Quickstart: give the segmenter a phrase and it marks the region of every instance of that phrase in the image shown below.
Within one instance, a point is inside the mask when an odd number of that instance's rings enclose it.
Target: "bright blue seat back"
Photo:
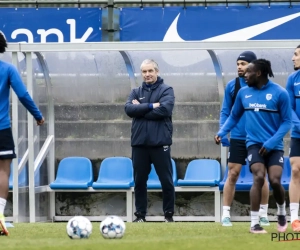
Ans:
[[[282,174],[281,183],[286,191],[290,190],[289,189],[289,185],[291,177],[291,168],[290,161],[288,156],[284,156],[284,165]]]
[[[225,183],[228,177],[228,167],[227,165],[224,173],[224,176],[222,180],[221,182],[220,180],[219,186],[219,190],[222,191],[223,191]]]
[[[58,167],[57,175],[55,181],[50,184],[50,188],[55,189],[86,189],[91,186],[93,179],[92,163],[88,158],[82,157],[68,157],[61,160]]]
[[[195,159],[190,162],[187,167],[184,179],[182,180],[178,180],[178,185],[181,186],[215,186],[219,184],[221,177],[221,169],[220,164],[217,160],[209,159]]]
[[[241,172],[236,184],[236,191],[250,191],[251,187],[253,183],[253,176],[250,170],[248,163],[246,165],[242,166]],[[289,184],[291,176],[291,168],[289,158],[288,156],[284,156],[284,165],[282,174],[281,183],[287,192],[289,188]],[[222,181],[219,186],[221,191],[222,190],[223,190],[225,183],[225,182],[228,177],[228,165],[226,168],[226,172]],[[271,186],[269,190],[272,190]]]
[[[18,177],[18,183],[19,187],[23,187],[28,186],[28,168],[26,164],[21,171],[21,172]],[[9,189],[12,190],[13,188],[13,165],[11,162],[10,168],[9,185]],[[19,161],[20,163],[20,160]]]
[[[243,165],[241,169],[240,175],[237,181],[236,186],[236,191],[248,191],[250,190],[253,183],[253,176],[251,172],[250,173],[250,168],[247,161],[246,165]]]
[[[243,165],[241,169],[240,175],[237,181],[236,186],[236,190],[239,191],[249,191],[253,183],[253,177],[248,164],[246,162],[246,165]],[[223,179],[219,184],[219,190],[223,191],[225,183],[228,177],[228,166],[226,166],[226,167]]]
[[[42,185],[41,180],[41,168],[42,164],[40,164],[36,169],[34,173],[34,180],[36,188],[37,186],[41,186]]]
[[[148,177],[147,186],[148,189],[160,189],[162,187],[158,176],[156,172],[155,168],[153,164],[151,164],[151,169],[150,173]],[[172,165],[173,177],[172,177],[174,185],[175,186],[177,186],[177,172],[175,160],[171,159]]]
[[[238,181],[242,183],[246,181],[251,181],[249,180],[253,181],[253,177],[248,164],[244,165],[243,165],[241,169],[240,175]]]
[[[155,168],[153,164],[151,164],[151,169],[150,173],[148,177],[148,183],[155,183],[160,182],[159,179],[158,175],[157,174]]]
[[[130,188],[133,184],[133,171],[132,160],[127,157],[110,157],[104,159],[101,164],[97,181],[92,184],[94,189],[118,189]]]

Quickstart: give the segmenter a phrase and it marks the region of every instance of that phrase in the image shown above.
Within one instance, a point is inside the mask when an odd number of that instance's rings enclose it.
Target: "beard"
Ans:
[[[295,67],[294,65],[294,70],[296,71],[300,69],[299,67]]]

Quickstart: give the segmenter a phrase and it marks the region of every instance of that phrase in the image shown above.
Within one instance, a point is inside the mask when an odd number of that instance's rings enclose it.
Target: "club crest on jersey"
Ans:
[[[251,163],[252,158],[252,154],[251,154],[249,155],[248,156],[248,161],[250,161]]]
[[[272,99],[272,94],[266,94],[266,100],[268,100],[268,101]]]

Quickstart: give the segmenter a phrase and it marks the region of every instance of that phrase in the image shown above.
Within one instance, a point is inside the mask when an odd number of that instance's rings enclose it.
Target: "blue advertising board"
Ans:
[[[126,8],[122,8],[120,12],[120,41],[189,41],[194,40],[217,41],[234,41],[255,40],[300,39],[300,34],[299,30],[300,24],[300,6],[295,5],[292,9],[287,5],[276,5],[271,7],[265,6],[252,6],[249,9],[244,6],[229,6],[227,9],[225,6],[193,7],[188,7],[184,9],[181,7],[164,7]]]
[[[30,43],[34,42],[38,43],[53,42],[69,42],[73,43],[78,42],[97,42],[101,41],[101,32],[102,10],[98,8],[84,8],[80,9],[76,8],[14,8],[0,8],[0,30],[5,36],[8,42],[28,42]]]

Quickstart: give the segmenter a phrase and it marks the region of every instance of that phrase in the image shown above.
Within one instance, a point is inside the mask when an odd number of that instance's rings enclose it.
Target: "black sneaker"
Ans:
[[[285,232],[287,228],[288,222],[287,224],[286,216],[284,215],[278,215],[278,221],[277,228],[278,232]]]
[[[254,226],[250,228],[250,233],[257,234],[263,234],[268,233],[258,224],[254,225]]]
[[[136,218],[136,219],[132,221],[134,222],[146,222],[145,216],[143,216],[138,212],[133,213],[135,214]]]
[[[173,212],[167,212],[165,213],[165,217],[164,221],[167,222],[174,222],[173,217]]]
[[[173,217],[165,217],[164,221],[167,222],[174,222]]]
[[[132,221],[134,222],[146,222],[146,221],[145,217],[138,217],[134,220]]]

